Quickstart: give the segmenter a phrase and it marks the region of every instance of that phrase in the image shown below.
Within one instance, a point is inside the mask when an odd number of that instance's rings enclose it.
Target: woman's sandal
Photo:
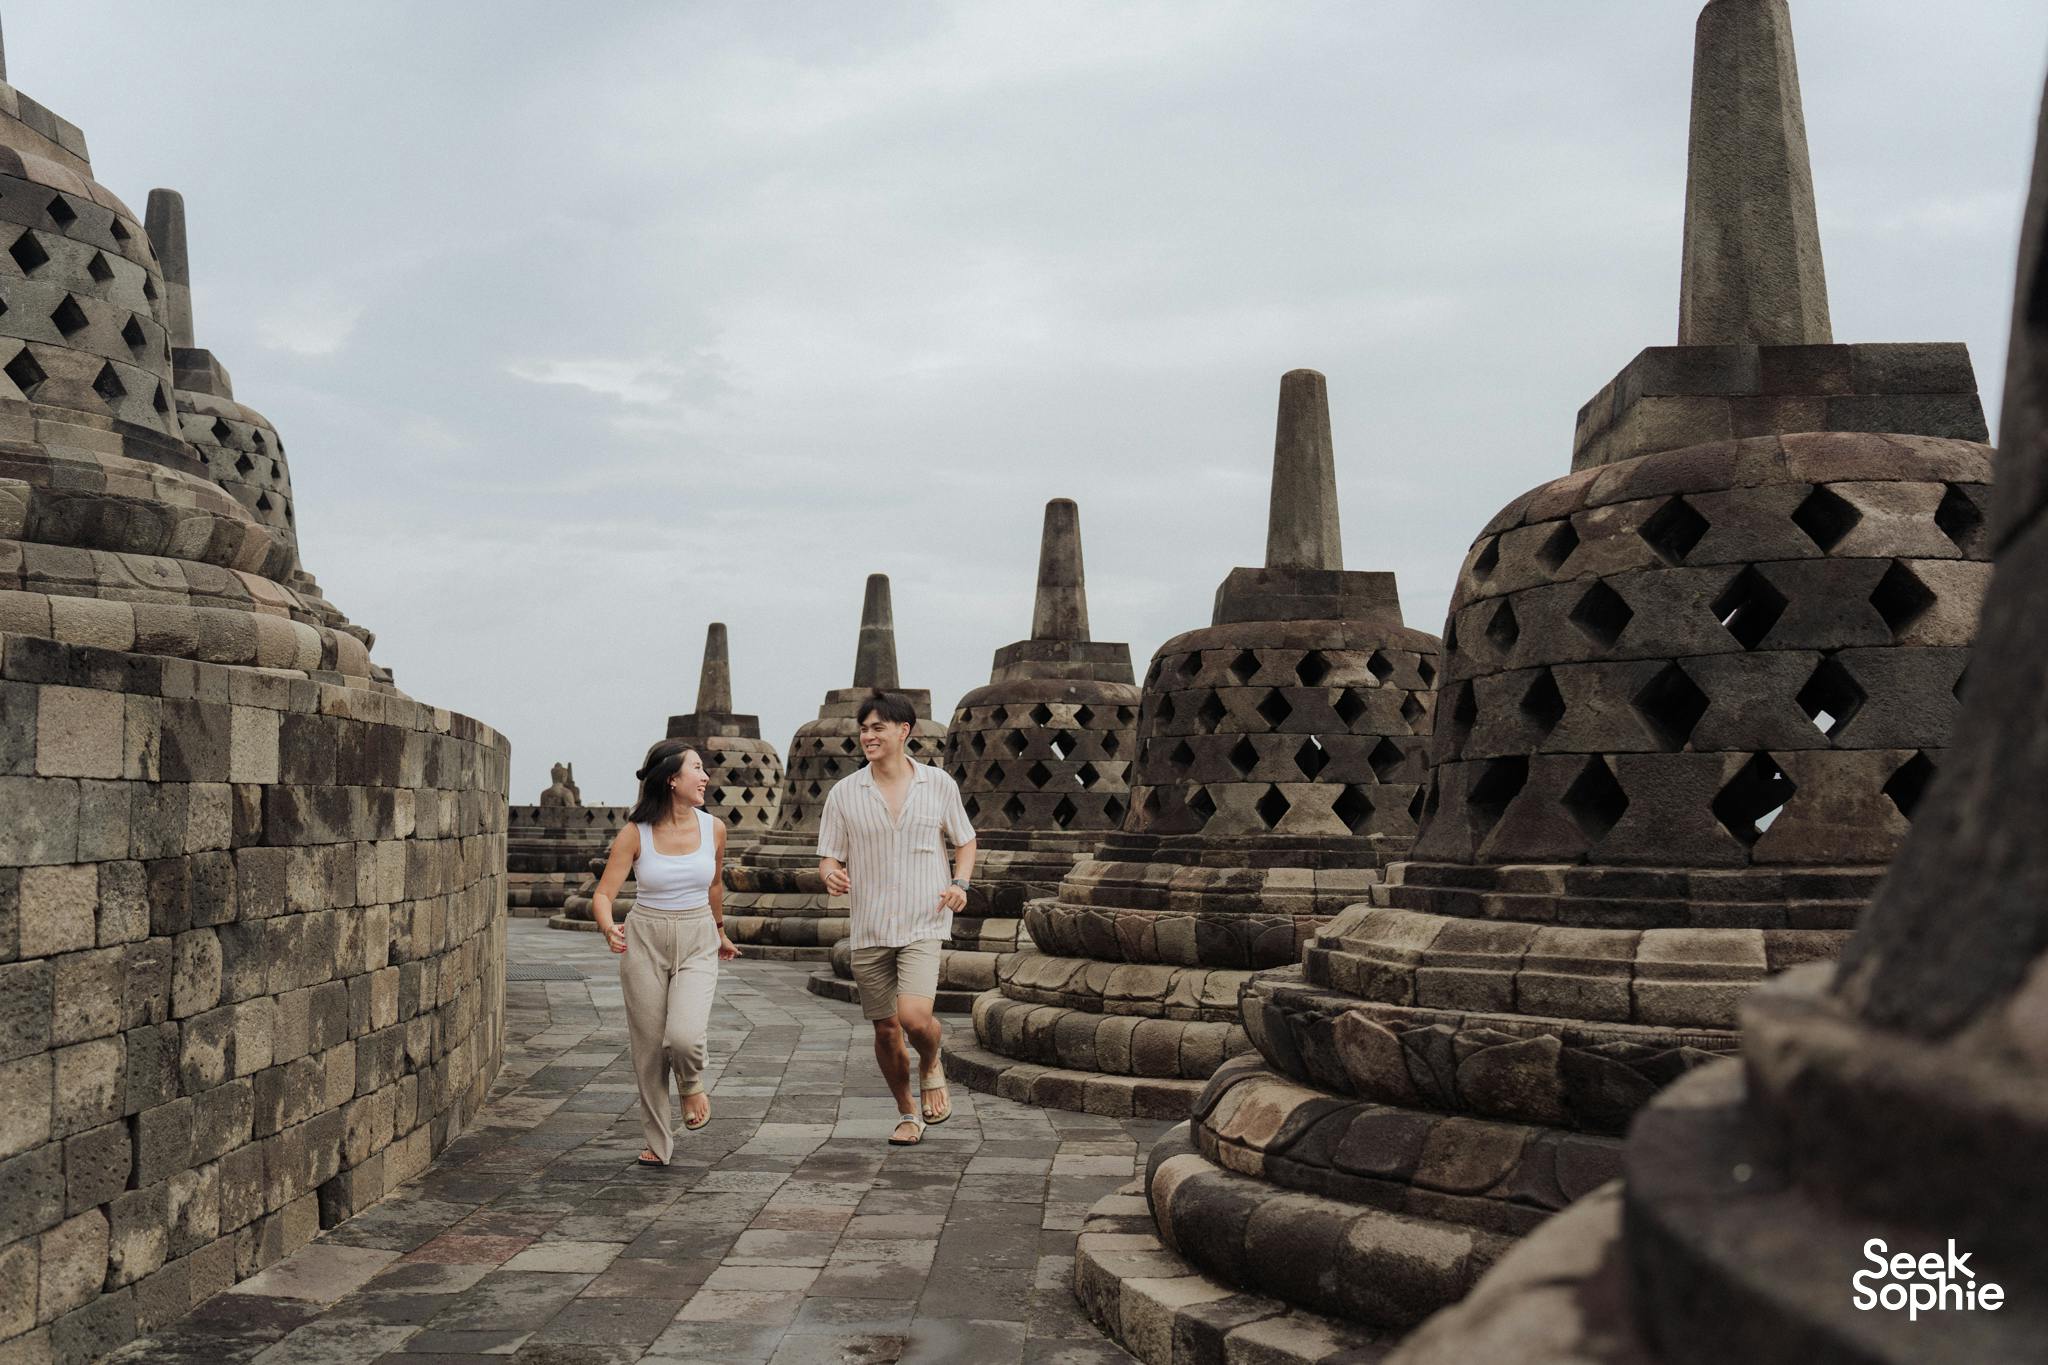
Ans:
[[[691,1122],[685,1115],[683,1126],[689,1131],[696,1131],[707,1125],[711,1120],[711,1113],[707,1100],[707,1106],[703,1118],[695,1122]]]
[[[931,1073],[921,1078],[920,1095],[920,1106],[923,1112],[923,1121],[928,1125],[943,1124],[953,1115],[947,1080],[941,1062],[934,1065]],[[942,1097],[936,1105],[925,1098],[936,1091]]]
[[[636,1164],[643,1167],[660,1169],[666,1167],[667,1163],[649,1156],[643,1152],[636,1160]]]
[[[895,1137],[893,1130],[888,1140],[889,1145],[903,1147],[921,1144],[927,1123],[916,1114],[906,1113],[899,1116],[896,1127],[900,1128],[905,1124],[915,1124],[915,1135],[907,1139]]]

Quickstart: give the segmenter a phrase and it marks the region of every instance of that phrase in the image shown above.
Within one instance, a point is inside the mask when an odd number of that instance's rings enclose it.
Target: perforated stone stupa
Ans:
[[[295,586],[291,540],[227,491],[181,431],[170,288],[141,221],[93,177],[82,133],[6,83],[0,68],[0,1004],[0,1359],[92,1361],[276,1261],[417,1173],[475,1116],[502,1058],[507,742],[484,724],[410,700],[383,680],[359,634],[338,627]]]
[[[1216,1285],[1333,1315],[1369,1334],[1406,1328],[1462,1295],[1515,1238],[1618,1171],[1622,1129],[1657,1089],[1735,1045],[1736,1002],[1771,972],[1835,955],[1884,872],[1948,743],[1988,565],[1983,511],[1992,456],[1961,345],[1847,346],[1830,344],[1789,24],[1782,0],[1713,0],[1698,25],[1681,346],[1646,350],[1580,415],[1574,473],[1520,497],[1486,527],[1468,556],[1451,603],[1425,819],[1411,858],[1309,942],[1303,966],[1253,977],[1242,1006],[1258,1054],[1218,1072],[1187,1130],[1167,1135],[1150,1157],[1143,1228]],[[1099,1321],[1128,1286],[1098,1262],[1091,1270]]]
[[[876,573],[867,579],[852,687],[827,692],[816,719],[801,726],[791,741],[779,809],[773,829],[726,871],[725,921],[731,937],[758,955],[826,961],[831,946],[848,934],[845,900],[828,895],[817,869],[816,838],[826,796],[832,786],[864,765],[855,713],[861,701],[876,687],[908,698],[919,716],[906,749],[913,761],[930,762],[943,748],[944,730],[930,718],[930,692],[899,687],[888,576]]]
[[[959,783],[966,810],[977,831],[977,861],[967,908],[953,919],[953,946],[943,950],[938,1002],[940,1009],[964,1013],[977,995],[994,986],[997,956],[1030,944],[1019,936],[1025,904],[1054,894],[1074,863],[1120,826],[1129,804],[1128,772],[1136,751],[1135,729],[1140,700],[1126,643],[1094,642],[1090,636],[1078,508],[1070,499],[1054,499],[1045,508],[1031,636],[996,650],[989,684],[961,698],[947,732],[941,763]],[[834,949],[831,971],[813,975],[813,991],[854,1000],[850,948],[844,939]]]
[[[1655,1100],[1630,1130],[1623,1186],[1609,1185],[1539,1229],[1457,1306],[1433,1319],[1401,1349],[1400,1365],[1452,1365],[1505,1356],[1546,1365],[1692,1365],[1735,1360],[1775,1365],[2039,1360],[2048,1337],[2048,1253],[2040,1237],[2048,1212],[2048,852],[2040,838],[2042,793],[2048,790],[2048,654],[2041,627],[2048,614],[2048,206],[2048,119],[2042,122],[2022,243],[1991,535],[1998,561],[1953,750],[1889,878],[1835,971],[1817,965],[1786,974],[1744,1001],[1742,1058],[1698,1069]],[[1861,1308],[1855,1292],[1871,1238],[1889,1255],[1959,1252],[1966,1263],[1936,1310],[1907,1313],[1883,1301]],[[1860,1287],[1904,1293],[1908,1285],[1880,1275]]]
[[[1000,987],[974,1004],[976,1045],[948,1048],[950,1073],[973,1087],[1057,1108],[1182,1118],[1217,1065],[1249,1047],[1238,1021],[1237,992],[1252,970],[1294,962],[1314,928],[1365,893],[1383,865],[1409,848],[1422,802],[1423,748],[1430,731],[1437,638],[1403,626],[1393,574],[1343,570],[1325,379],[1312,370],[1282,376],[1265,568],[1235,568],[1217,591],[1212,623],[1161,645],[1147,673],[1138,722],[1138,750],[1123,827],[1066,878],[1055,897],[1028,906],[1025,926],[1039,951],[999,959]]]

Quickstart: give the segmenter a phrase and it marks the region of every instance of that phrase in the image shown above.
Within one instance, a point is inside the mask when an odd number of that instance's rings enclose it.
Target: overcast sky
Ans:
[[[736,700],[779,746],[851,672],[863,575],[892,574],[903,683],[932,689],[940,718],[1027,627],[1043,501],[1080,502],[1096,638],[1130,641],[1138,667],[1165,637],[1205,623],[1220,578],[1262,556],[1277,376],[1300,365],[1329,375],[1348,566],[1397,570],[1409,624],[1439,631],[1456,569],[1474,534],[1505,501],[1567,470],[1574,411],[1642,347],[1674,340],[1692,21],[1688,0],[1086,4],[162,4],[19,0],[4,8],[10,80],[87,131],[98,177],[139,212],[152,185],[186,194],[198,333],[289,445],[305,562],[414,697],[481,717],[512,737],[514,802],[534,801],[554,759],[573,760],[587,800],[625,801],[643,748],[693,702],[705,622],[730,623]],[[1837,340],[1968,342],[1995,416],[2023,186],[2048,50],[2048,9],[2035,0],[1794,0],[1795,26]]]

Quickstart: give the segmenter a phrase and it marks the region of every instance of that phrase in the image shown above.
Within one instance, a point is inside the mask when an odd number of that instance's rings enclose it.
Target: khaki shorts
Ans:
[[[897,1013],[897,996],[913,996],[931,1000],[936,997],[942,942],[937,939],[924,939],[899,947],[868,947],[852,949],[852,971],[859,993],[864,1017],[871,1021],[889,1018]]]

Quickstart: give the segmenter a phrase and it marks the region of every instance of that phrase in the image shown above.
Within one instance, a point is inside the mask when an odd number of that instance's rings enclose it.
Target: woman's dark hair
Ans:
[[[695,750],[686,741],[666,738],[652,746],[636,776],[641,785],[638,799],[628,815],[627,822],[633,824],[660,824],[671,815],[675,801],[670,782],[683,765],[686,756]]]
[[[864,724],[870,715],[879,715],[885,722],[914,726],[917,720],[917,713],[909,700],[900,694],[877,689],[871,692],[862,700],[856,714],[856,724]]]

